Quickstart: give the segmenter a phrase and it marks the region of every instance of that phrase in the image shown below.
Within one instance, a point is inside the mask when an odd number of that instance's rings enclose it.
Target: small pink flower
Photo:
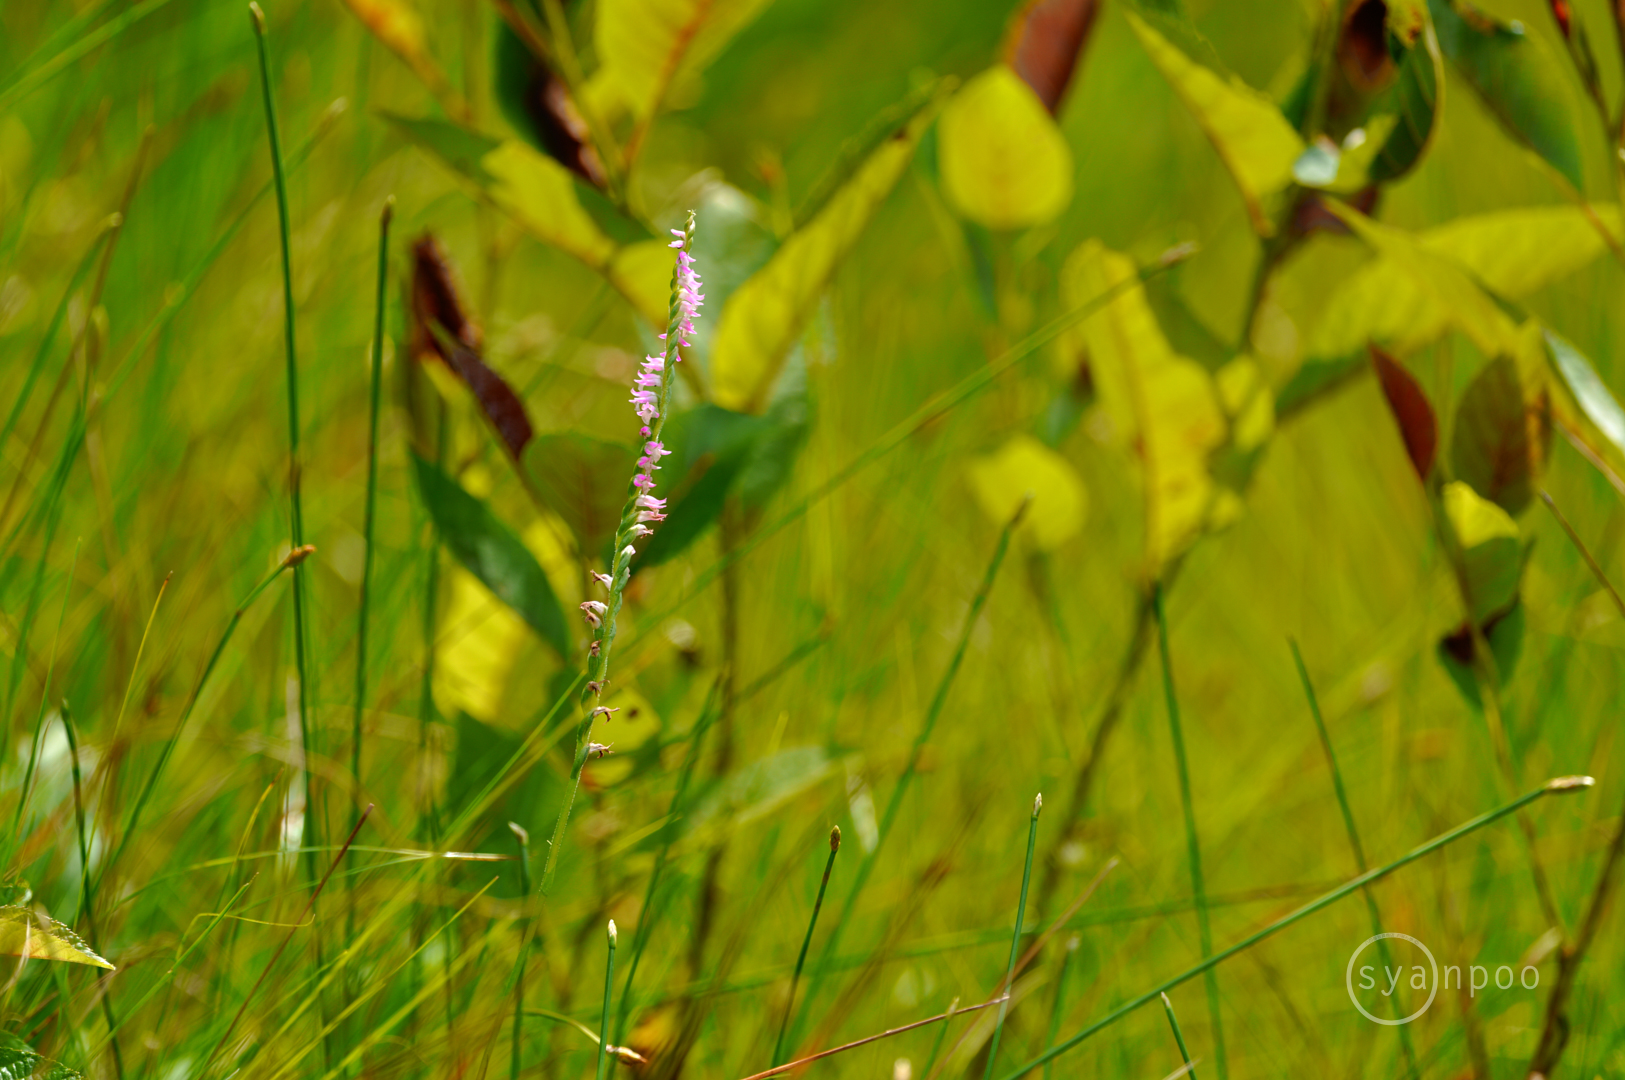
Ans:
[[[641,490],[646,490],[655,486],[655,481],[647,473],[639,473],[633,479],[633,485]]]

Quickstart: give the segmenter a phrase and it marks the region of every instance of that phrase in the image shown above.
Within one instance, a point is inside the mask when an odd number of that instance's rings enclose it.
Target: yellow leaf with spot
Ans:
[[[1124,12],[1146,53],[1192,114],[1228,169],[1246,204],[1254,229],[1263,236],[1272,231],[1262,200],[1282,190],[1291,181],[1293,166],[1305,147],[1300,137],[1269,97],[1232,77],[1226,79],[1188,56],[1132,11]]]
[[[1033,498],[1021,527],[1041,550],[1053,550],[1080,531],[1087,515],[1087,490],[1071,464],[1054,451],[1029,435],[1017,434],[995,453],[976,459],[969,468],[969,480],[978,503],[998,527],[1007,523],[1030,492]]]
[[[1032,89],[1007,66],[999,63],[968,82],[944,108],[938,131],[939,168],[945,194],[962,215],[991,229],[1017,229],[1045,223],[1058,216],[1071,201],[1074,187],[1074,164],[1071,151],[1057,124]]]
[[[1070,308],[1115,290],[1115,298],[1084,321],[1075,333],[1082,351],[1086,351],[1102,403],[1118,441],[1131,448],[1143,467],[1146,555],[1152,577],[1191,542],[1209,520],[1215,495],[1208,463],[1209,454],[1224,442],[1227,426],[1213,379],[1198,363],[1174,353],[1150,309],[1134,261],[1090,239],[1069,257],[1062,274],[1063,297]]]

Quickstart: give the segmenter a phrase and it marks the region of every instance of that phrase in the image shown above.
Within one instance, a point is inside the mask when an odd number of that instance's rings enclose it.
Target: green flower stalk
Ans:
[[[550,842],[540,890],[545,894],[550,887],[583,768],[590,757],[607,755],[609,747],[589,741],[594,720],[617,711],[600,703],[608,681],[609,661],[616,633],[616,623],[630,577],[636,542],[653,533],[649,523],[664,521],[666,501],[651,494],[661,458],[670,453],[659,440],[669,411],[676,366],[683,359],[681,349],[692,347],[693,325],[704,299],[691,252],[696,217],[691,210],[683,230],[670,230],[675,239],[668,245],[676,250],[667,330],[658,337],[667,344],[661,354],[647,357],[635,377],[630,400],[641,422],[642,450],[614,540],[614,554],[608,574],[594,573],[593,578],[608,591],[606,601],[586,600],[579,607],[594,633],[587,657],[587,682],[583,693],[570,784]]]

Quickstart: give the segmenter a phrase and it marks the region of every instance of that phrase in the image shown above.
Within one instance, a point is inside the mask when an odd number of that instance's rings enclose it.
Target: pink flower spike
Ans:
[[[633,479],[633,485],[642,491],[655,487],[655,482],[649,475],[642,473],[638,473]]]
[[[675,237],[680,238],[684,238],[686,234],[683,230],[675,229],[670,229],[669,232]]]
[[[629,531],[630,536],[635,539],[652,534],[653,530],[640,523],[633,525]]]
[[[658,511],[664,510],[666,505],[666,500],[653,497],[645,494],[637,497],[634,504],[641,508]]]
[[[677,239],[668,244],[668,248],[681,248],[683,245],[683,240]]]
[[[636,521],[640,523],[651,521],[661,521],[665,520],[666,515],[647,511],[642,511],[637,514]]]
[[[601,585],[607,589],[612,587],[613,581],[610,575],[597,572],[591,572],[591,576]]]

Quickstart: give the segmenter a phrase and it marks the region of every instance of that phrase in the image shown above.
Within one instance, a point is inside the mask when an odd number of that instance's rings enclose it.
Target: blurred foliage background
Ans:
[[[808,1067],[837,1075],[1009,1074],[1127,1000],[1371,866],[1564,773],[1595,776],[1589,795],[1536,802],[1249,949],[1170,993],[1204,1076],[1616,1076],[1625,1071],[1620,938],[1607,901],[1620,850],[1621,539],[1625,436],[1620,356],[1622,15],[1605,2],[1308,0],[983,3],[703,0],[273,3],[264,37],[286,171],[305,560],[294,567],[282,250],[254,28],[241,5],[193,0],[6,3],[0,17],[0,849],[0,1076],[586,1075],[602,1028],[635,1074],[735,1076],[998,995],[1013,934],[1034,953],[1015,975],[995,1061],[993,1009],[868,1044]],[[637,441],[627,387],[664,325],[672,229],[692,210],[708,301],[667,428],[669,514],[634,560],[602,716],[576,731],[593,571],[606,570]],[[1426,941],[1441,965],[1535,967],[1540,988],[1441,993],[1417,1022],[1380,1028],[1351,1007],[1343,972],[1374,924]],[[1056,1059],[1060,1074],[1164,1077],[1182,1064],[1166,1018],[1148,1005]],[[1045,793],[1028,893],[1022,861],[1035,793]],[[607,920],[620,928],[611,1004],[603,996]],[[1326,722],[1324,744],[1289,644],[1296,643]],[[381,295],[378,221],[394,196]],[[582,789],[551,844],[576,768]]]

